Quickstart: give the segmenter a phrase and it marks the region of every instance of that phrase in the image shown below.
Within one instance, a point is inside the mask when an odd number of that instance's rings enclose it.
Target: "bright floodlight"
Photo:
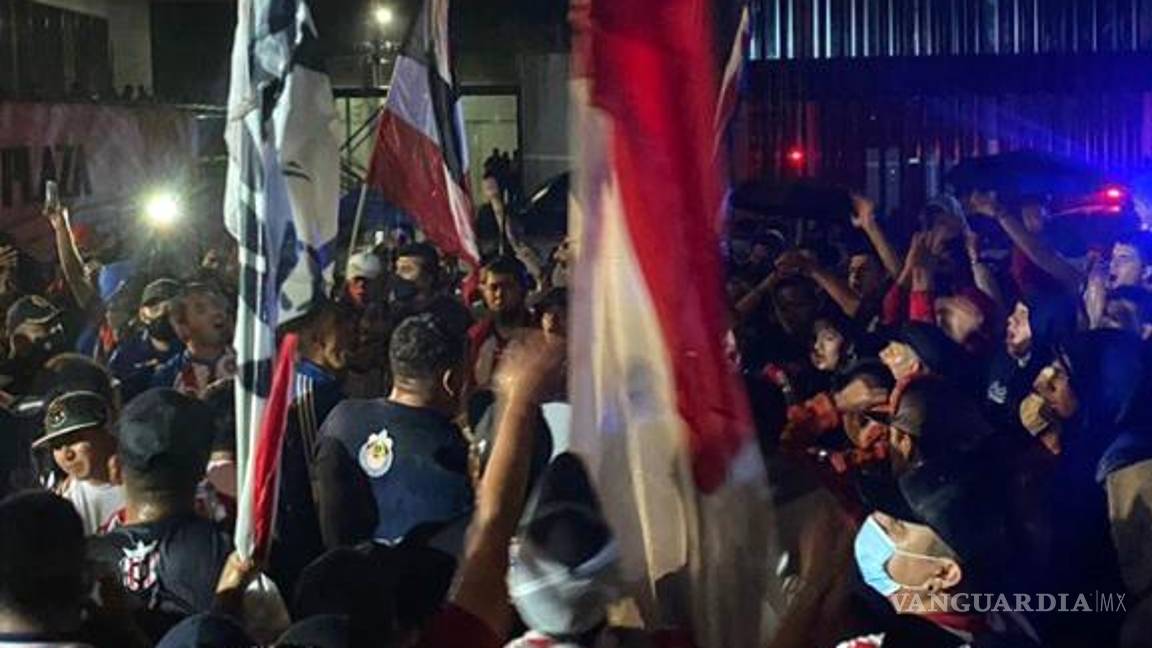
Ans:
[[[391,7],[382,5],[376,7],[373,12],[373,17],[378,26],[383,27],[389,25],[393,22],[395,16]]]
[[[150,196],[145,203],[145,216],[150,223],[158,227],[167,227],[177,221],[180,215],[180,206],[174,195],[164,192],[159,192]]]

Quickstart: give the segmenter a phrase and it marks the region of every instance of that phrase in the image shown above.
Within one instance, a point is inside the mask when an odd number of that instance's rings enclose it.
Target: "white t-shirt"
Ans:
[[[104,523],[124,507],[123,486],[68,479],[60,495],[72,502],[83,522],[85,535],[94,535]]]

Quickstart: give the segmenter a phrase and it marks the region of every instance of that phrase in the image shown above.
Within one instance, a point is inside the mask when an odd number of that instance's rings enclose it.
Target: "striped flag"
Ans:
[[[332,90],[319,51],[317,35],[306,0],[240,0],[233,50],[226,137],[229,153],[225,214],[226,227],[238,242],[241,268],[235,344],[238,366],[236,393],[238,500],[236,547],[246,557],[265,548],[272,522],[280,442],[282,436],[292,380],[281,378],[273,391],[273,374],[290,376],[291,352],[282,352],[276,368],[276,327],[307,313],[331,292],[339,190],[337,134]]]
[[[605,509],[621,543],[624,576],[650,627],[674,626],[690,631],[701,648],[759,645],[762,588],[768,580],[765,522],[771,509],[745,395],[738,374],[725,354],[726,323],[719,246],[713,219],[720,197],[719,175],[713,152],[716,87],[713,65],[710,0],[573,0],[571,15],[574,25],[572,140],[575,163],[570,210],[575,256],[569,349],[572,408],[572,447],[584,457],[605,496]]]
[[[387,200],[412,216],[431,241],[446,253],[476,266],[479,258],[472,223],[472,208],[467,177],[469,165],[465,143],[462,115],[456,96],[449,43],[449,0],[425,0],[396,59],[389,92],[379,122],[376,142],[368,176],[369,183],[380,189]]]
[[[750,11],[745,3],[740,15],[740,19],[730,52],[723,73],[715,112],[714,127],[715,136],[713,149],[716,155],[720,154],[721,143],[724,138],[731,120],[739,104],[740,82],[747,56],[750,39]]]

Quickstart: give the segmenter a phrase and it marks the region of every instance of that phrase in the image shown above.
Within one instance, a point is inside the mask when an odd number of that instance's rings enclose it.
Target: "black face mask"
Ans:
[[[420,292],[419,286],[413,281],[397,277],[392,281],[390,299],[392,303],[404,305],[410,305],[418,299]]]
[[[177,335],[168,317],[162,317],[149,321],[145,325],[145,329],[150,337],[161,342],[169,343],[173,342],[177,339]]]

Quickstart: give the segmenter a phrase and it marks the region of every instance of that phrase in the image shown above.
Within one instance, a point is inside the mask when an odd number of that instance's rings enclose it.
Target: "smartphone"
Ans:
[[[47,180],[45,183],[45,193],[44,206],[46,210],[57,210],[60,206],[58,183],[54,180]]]

